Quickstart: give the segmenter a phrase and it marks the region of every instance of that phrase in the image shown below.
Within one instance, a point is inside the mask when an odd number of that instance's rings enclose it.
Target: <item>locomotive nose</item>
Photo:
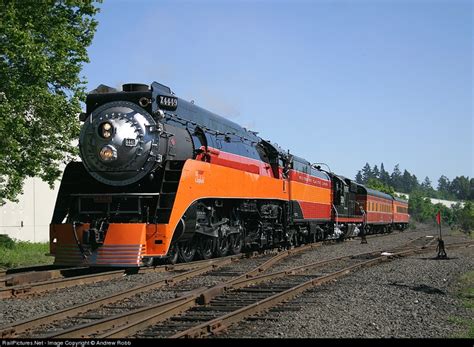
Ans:
[[[146,111],[135,104],[128,102],[110,102],[96,109],[85,122],[81,131],[80,142],[81,157],[85,166],[93,177],[102,182],[110,185],[121,186],[131,184],[138,181],[159,164],[163,159],[159,152],[159,134],[162,127]]]

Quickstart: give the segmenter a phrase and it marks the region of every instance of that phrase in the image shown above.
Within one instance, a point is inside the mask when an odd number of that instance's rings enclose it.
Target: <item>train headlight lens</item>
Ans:
[[[99,128],[99,134],[105,139],[109,139],[112,135],[113,129],[112,125],[108,122],[104,122],[106,123],[101,124]]]
[[[112,146],[111,145],[107,145],[102,148],[99,154],[100,158],[104,161],[111,161],[117,159],[117,153],[116,149]]]

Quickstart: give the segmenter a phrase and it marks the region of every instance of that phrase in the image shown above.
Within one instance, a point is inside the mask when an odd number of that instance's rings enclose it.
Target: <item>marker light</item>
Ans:
[[[113,128],[111,124],[107,122],[103,123],[102,123],[99,128],[99,134],[105,139],[106,139],[110,138],[112,134]]]

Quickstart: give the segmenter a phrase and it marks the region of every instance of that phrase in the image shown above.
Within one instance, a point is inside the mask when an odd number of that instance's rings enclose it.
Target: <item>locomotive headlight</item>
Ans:
[[[105,139],[109,139],[111,136],[113,131],[113,127],[112,126],[109,122],[104,122],[106,123],[102,123],[99,128],[99,135]]]
[[[109,145],[105,145],[101,150],[99,154],[100,158],[104,161],[111,161],[117,159],[117,151],[114,146]]]

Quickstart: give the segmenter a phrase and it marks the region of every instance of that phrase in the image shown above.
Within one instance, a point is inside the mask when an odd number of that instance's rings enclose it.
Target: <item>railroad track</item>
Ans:
[[[189,263],[183,263],[172,265],[165,265],[154,267],[143,267],[138,269],[134,268],[112,270],[108,268],[71,267],[51,265],[37,266],[9,269],[0,272],[0,299],[16,297],[25,297],[30,295],[42,293],[57,289],[65,288],[73,286],[95,283],[120,278],[126,275],[137,273],[158,272],[165,272],[174,269],[189,269],[198,266],[205,261],[196,261]],[[374,235],[368,235],[367,238],[386,236],[390,234],[376,234]],[[333,240],[322,242],[325,244],[331,244],[338,241]],[[266,252],[274,252],[275,250],[266,250]],[[239,256],[246,257],[246,253]]]
[[[24,285],[37,282],[43,282],[45,281],[63,278],[75,277],[87,274],[99,273],[111,271],[108,269],[83,267],[65,267],[48,265],[46,266],[41,266],[29,268],[21,268],[9,269],[0,274],[0,288],[4,288]]]
[[[333,281],[358,269],[401,257],[432,250],[433,246],[425,245],[425,248],[417,247],[394,252],[387,256],[383,256],[378,252],[373,252],[331,259],[273,273],[230,283],[221,290],[211,289],[204,293],[199,298],[201,305],[192,308],[182,315],[172,317],[143,330],[138,329],[132,324],[98,336],[104,338],[129,336],[143,338],[157,338],[161,337],[174,338],[196,338],[218,333],[246,318],[254,317],[285,302],[290,300],[308,289]],[[474,244],[470,242],[454,245],[460,247]]]
[[[235,262],[239,262],[242,258],[258,258],[262,256],[262,253],[255,252],[252,253],[185,264],[178,264],[166,267],[170,275],[162,279],[127,290],[96,300],[41,316],[15,323],[9,326],[0,329],[0,338],[5,338],[17,336],[26,333],[26,337],[42,335],[34,331],[42,326],[49,325],[55,322],[65,319],[62,326],[76,323],[71,317],[75,317],[82,322],[88,319],[87,314],[93,322],[97,322],[97,314],[94,313],[97,309],[109,306],[113,311],[115,307],[110,306],[139,294],[169,287],[187,280],[204,274]],[[263,264],[252,270],[250,274],[264,271],[275,263],[286,257],[306,251],[321,246],[321,244],[312,244],[290,250],[279,252]],[[105,315],[108,316],[111,314],[109,310]],[[276,252],[266,252],[271,255]],[[148,271],[152,271],[148,268],[144,269]],[[50,325],[47,329],[51,329]]]
[[[178,297],[146,307],[130,307],[126,310],[120,305],[116,307],[123,313],[101,312],[101,316],[87,314],[80,317],[90,321],[82,324],[68,318],[69,327],[60,326],[59,331],[51,332],[52,326],[44,327],[46,321],[32,320],[0,330],[0,336],[9,337],[17,335],[30,329],[26,337],[64,338],[93,336],[98,337],[116,337],[134,336],[145,337],[149,336],[158,337],[195,337],[217,332],[235,322],[287,300],[289,296],[294,296],[313,286],[320,285],[365,266],[369,266],[401,256],[432,249],[429,243],[433,241],[420,236],[387,256],[381,256],[379,251],[333,259],[265,275],[261,274],[288,256],[300,253],[316,246],[310,245],[279,253],[264,264],[230,280],[219,284],[211,288],[193,288]],[[103,307],[111,302],[116,302],[133,294],[129,292],[108,301],[97,302],[94,307]],[[334,267],[338,261],[340,265],[337,271],[328,271],[328,266]],[[61,316],[57,314],[49,315],[50,321],[58,320]],[[61,312],[63,317],[71,317],[74,313]],[[320,272],[322,266],[326,267],[326,273]],[[43,330],[31,330],[43,325]],[[228,302],[240,303],[229,307]],[[91,303],[87,303],[89,310],[93,309]],[[147,327],[161,323],[153,329]],[[158,285],[147,290],[163,287]],[[171,283],[179,282],[174,278]],[[203,269],[201,274],[209,272]],[[464,246],[467,244],[463,243],[456,246]],[[313,273],[307,271],[320,271]],[[81,311],[86,311],[84,306]]]
[[[86,267],[76,268],[50,269],[45,267],[43,271],[37,270],[38,272],[31,271],[19,272],[15,274],[10,274],[7,272],[4,278],[0,277],[0,281],[4,284],[0,286],[0,298],[25,297],[30,295],[44,293],[52,290],[87,284],[95,283],[125,277],[123,276],[141,273],[148,273],[152,272],[157,273],[161,272],[176,271],[191,269],[214,262],[216,260],[204,260],[187,263],[181,263],[173,265],[164,265],[153,267],[131,268],[115,270],[100,268],[92,268]],[[262,253],[253,252],[248,253],[226,258],[243,257],[251,257]],[[261,254],[273,253],[275,250],[269,250]]]

